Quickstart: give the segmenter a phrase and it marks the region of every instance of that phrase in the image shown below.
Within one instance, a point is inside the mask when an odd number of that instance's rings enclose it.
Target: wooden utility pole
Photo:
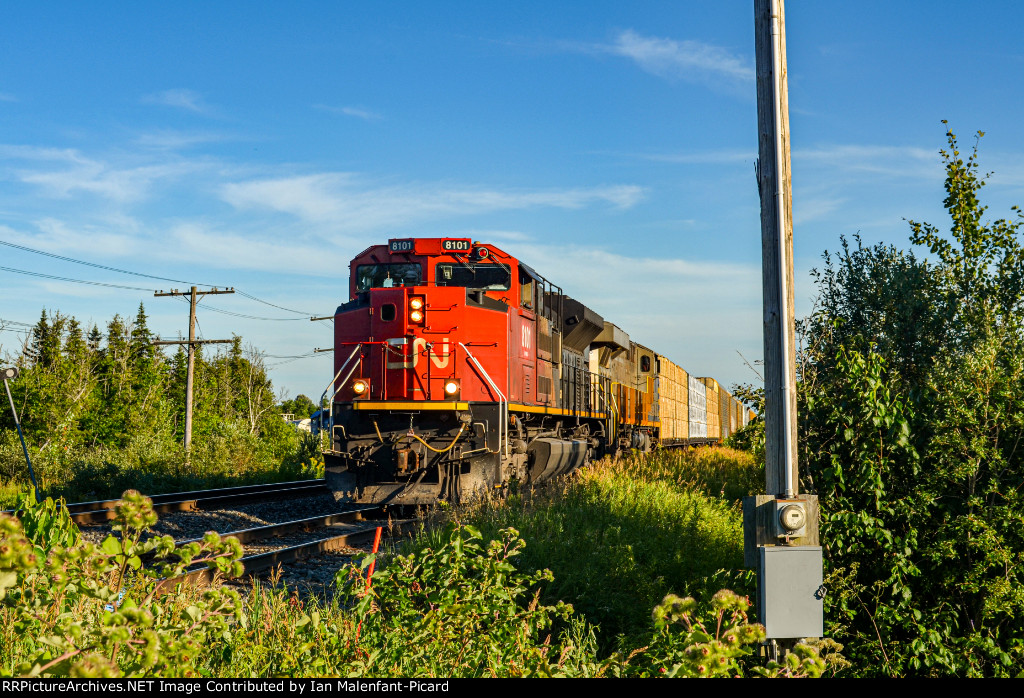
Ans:
[[[783,0],[754,0],[759,154],[757,174],[761,208],[764,322],[766,458],[766,494],[744,498],[744,546],[746,566],[758,569],[758,615],[766,630],[768,657],[776,660],[800,638],[823,636],[822,550],[819,543],[817,496],[798,493],[795,373],[795,327],[792,249],[792,203],[784,15]]]
[[[154,293],[155,297],[176,296],[189,296],[190,300],[189,335],[189,340],[169,340],[152,342],[156,345],[163,345],[188,344],[188,351],[184,447],[187,455],[190,451],[192,431],[193,411],[194,376],[194,365],[195,347],[200,344],[229,343],[235,341],[230,339],[222,340],[196,340],[196,305],[204,295],[231,294],[235,292],[233,288],[220,290],[215,287],[199,294],[196,286],[192,286],[190,291],[180,292],[175,289],[169,292],[158,291]]]
[[[755,0],[755,35],[759,153],[757,173],[761,206],[764,330],[766,461],[766,485],[768,494],[792,497],[798,495],[797,458],[797,421],[795,375],[795,326],[792,248],[792,195],[784,11],[783,0]]]

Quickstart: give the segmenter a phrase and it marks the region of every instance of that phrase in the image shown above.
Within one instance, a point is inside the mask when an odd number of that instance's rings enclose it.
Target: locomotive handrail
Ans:
[[[326,397],[327,393],[335,383],[343,370],[344,370],[363,346],[359,343],[337,372],[322,394],[320,402],[321,406]],[[329,418],[331,439],[333,439],[333,405],[334,399],[340,387],[332,394],[329,404]],[[351,370],[349,374],[340,384],[343,386],[351,375]]]
[[[459,346],[461,346],[466,353],[469,359],[488,383],[494,392],[498,395],[500,408],[499,437],[499,452],[504,452],[504,456],[508,457],[507,440],[508,400],[500,390],[483,367],[462,342],[459,342]],[[506,431],[503,437],[503,429]]]
[[[334,392],[331,397],[331,403],[333,406],[333,401],[336,396],[344,386],[355,370],[358,366],[358,362],[352,366],[352,367],[341,382],[337,389]]]

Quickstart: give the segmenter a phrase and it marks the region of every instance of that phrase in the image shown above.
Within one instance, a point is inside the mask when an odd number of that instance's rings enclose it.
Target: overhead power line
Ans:
[[[9,247],[27,252],[44,256],[59,260],[114,272],[152,279],[197,286],[209,286],[215,288],[222,285],[209,284],[170,278],[147,274],[86,261],[51,253],[6,241],[0,239],[0,244]],[[256,302],[290,312],[305,316],[309,316],[314,314],[303,311],[299,311],[272,303],[236,289],[236,293]],[[96,285],[104,285],[135,290],[142,290],[150,291],[154,289],[139,289],[132,287],[124,287],[96,282],[76,281],[80,283],[90,283]],[[276,318],[256,318],[251,319],[261,319],[276,320]],[[19,272],[34,275],[39,275],[32,272]],[[10,271],[19,271],[6,269]],[[250,317],[242,315],[241,317]]]
[[[248,319],[268,321],[300,321],[306,318],[275,318],[250,315],[213,307],[209,305],[205,305],[202,309],[231,316]],[[183,299],[178,300],[181,300],[186,303],[190,302]],[[237,294],[237,289],[233,291]]]
[[[301,321],[306,319],[305,317],[299,318],[275,318],[254,316],[235,312],[217,308],[207,305],[203,309],[210,311],[241,318],[266,321]]]
[[[255,297],[242,291],[237,291],[238,294],[255,301],[276,308],[306,316],[312,315],[312,313],[301,311],[299,311],[274,304],[269,302]]]
[[[299,355],[279,355],[265,354],[261,355],[265,358],[282,359],[295,359],[306,358],[311,357],[316,355],[316,351],[314,351]]]
[[[152,279],[193,285],[214,286],[210,284],[196,284],[193,282],[174,279],[141,273],[76,259],[39,250],[16,244],[6,241],[0,240],[0,245],[6,246],[28,252],[45,256],[52,258],[114,272],[132,275]]]
[[[154,292],[154,289],[115,284],[62,277],[24,270],[0,266],[0,271],[4,271],[55,280],[89,285],[150,292]]]
[[[309,358],[313,358],[314,354],[310,354],[306,355],[298,356],[283,360],[271,362],[266,363],[267,367],[275,367],[288,364],[296,361]]]
[[[11,325],[24,327],[29,328],[34,328],[36,324],[27,323],[18,321],[14,321],[0,318],[0,325],[4,326]]]

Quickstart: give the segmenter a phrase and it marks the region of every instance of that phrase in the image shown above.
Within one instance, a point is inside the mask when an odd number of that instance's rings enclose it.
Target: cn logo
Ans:
[[[442,369],[448,367],[450,356],[450,347],[447,337],[439,343],[431,345],[428,353],[426,338],[417,338],[413,340],[411,356],[394,361],[390,359],[387,363],[387,369],[403,369],[416,368],[421,354],[428,354],[431,361],[437,368]],[[389,348],[389,352],[394,350]]]

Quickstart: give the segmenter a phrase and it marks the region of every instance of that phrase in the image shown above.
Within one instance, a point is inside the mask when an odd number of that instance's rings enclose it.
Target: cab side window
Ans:
[[[520,294],[520,305],[527,309],[533,310],[536,308],[535,295],[535,280],[527,274],[520,270],[519,274]]]

